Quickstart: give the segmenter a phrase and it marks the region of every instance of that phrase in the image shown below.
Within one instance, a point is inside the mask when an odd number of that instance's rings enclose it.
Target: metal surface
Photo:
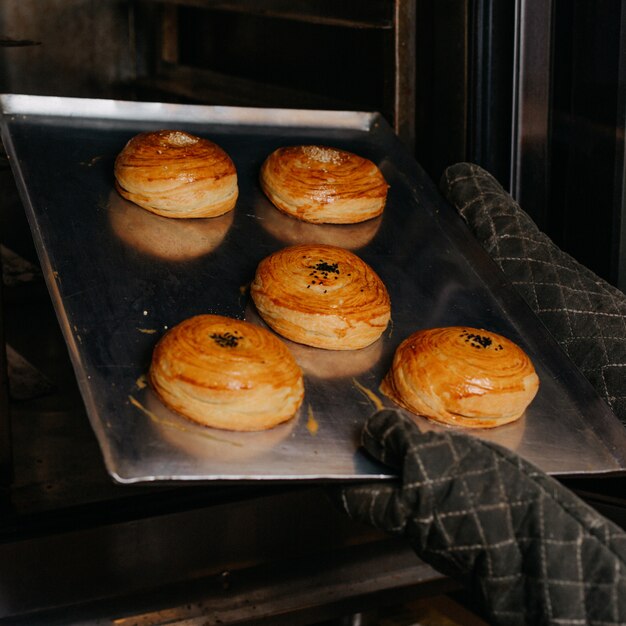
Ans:
[[[613,226],[614,238],[613,243],[614,257],[612,262],[615,274],[615,284],[626,293],[626,0],[621,0],[621,12],[620,45],[618,67],[617,98],[616,143],[614,209],[614,222]]]
[[[481,166],[508,187],[510,178],[513,58],[514,8],[513,3],[494,0],[477,0],[471,3],[469,24],[468,79],[468,160]]]
[[[415,146],[415,121],[416,83],[416,0],[394,0],[394,60],[393,115],[394,130],[403,141],[408,149],[413,153]]]
[[[540,392],[524,418],[515,424],[471,434],[505,445],[552,474],[578,474],[623,471],[626,466],[626,432],[560,350],[477,243],[388,127],[377,114],[224,108],[16,96],[2,96],[3,136],[28,214],[43,269],[69,349],[87,411],[111,475],[120,482],[164,480],[302,480],[388,477],[389,473],[357,449],[363,419],[375,409],[372,398],[399,342],[418,328],[455,324],[487,328],[504,334],[526,348],[541,378]],[[394,322],[375,346],[355,353],[336,353],[289,344],[305,372],[306,397],[299,415],[290,423],[264,433],[227,433],[198,427],[164,409],[144,382],[152,348],[165,329],[192,315],[208,311],[259,322],[244,290],[262,257],[288,244],[321,241],[349,247],[375,268],[389,288]],[[235,212],[221,218],[181,223],[152,215],[122,200],[112,188],[112,162],[127,140],[139,131],[173,126],[214,139],[230,153],[239,172],[240,196]],[[391,186],[383,219],[349,227],[305,225],[277,212],[261,192],[256,178],[262,161],[276,146],[312,141],[349,149],[377,161]],[[422,418],[414,418],[421,429],[440,429]]]
[[[515,33],[513,103],[511,170],[511,194],[530,215],[540,228],[545,229],[548,197],[549,131],[551,38],[552,20],[552,0],[515,0]]]
[[[2,302],[3,298],[2,280],[0,283],[0,512],[4,507],[7,495],[6,491],[13,479],[12,427],[10,410],[9,395],[8,363],[5,343],[4,318]],[[0,278],[2,275],[2,259],[0,255]]]
[[[390,8],[391,4],[385,0],[377,0],[351,5],[345,2],[338,3],[333,0],[300,0],[296,5],[288,0],[148,0],[155,3],[171,5],[190,6],[217,11],[243,13],[251,15],[324,25],[366,29],[393,29],[393,23]]]

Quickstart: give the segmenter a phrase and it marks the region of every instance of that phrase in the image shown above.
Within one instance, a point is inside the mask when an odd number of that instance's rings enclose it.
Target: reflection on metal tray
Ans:
[[[470,433],[511,448],[549,473],[566,474],[622,472],[626,466],[626,433],[619,422],[565,356],[467,230],[379,115],[366,113],[248,109],[9,95],[1,96],[3,138],[17,178],[47,281],[66,339],[90,419],[110,473],[117,481],[385,478],[390,471],[370,460],[357,446],[363,421],[383,399],[377,389],[399,342],[416,329],[447,325],[465,325],[490,329],[516,340],[532,357],[542,383],[537,397],[521,421],[496,429]],[[167,328],[198,312],[219,313],[260,323],[245,291],[261,258],[281,247],[301,242],[323,242],[351,248],[375,269],[389,288],[394,323],[376,344],[358,353],[336,353],[289,344],[305,372],[306,399],[295,420],[264,433],[231,433],[199,427],[168,411],[152,394],[145,377],[154,344]],[[235,211],[214,220],[172,221],[147,212],[121,199],[113,189],[112,162],[127,140],[137,132],[166,128],[182,129],[217,141],[231,156],[238,170],[240,196]],[[303,224],[275,210],[258,187],[258,171],[265,157],[278,146],[305,142],[330,145],[366,156],[379,165],[391,187],[384,216],[353,227]],[[422,429],[441,428],[415,416]]]

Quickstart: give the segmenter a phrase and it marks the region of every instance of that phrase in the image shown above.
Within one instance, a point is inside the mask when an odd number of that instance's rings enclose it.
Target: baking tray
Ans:
[[[626,466],[626,431],[519,297],[379,114],[198,106],[16,95],[1,95],[2,135],[21,193],[50,292],[67,344],[89,418],[111,477],[120,482],[187,480],[293,480],[376,479],[390,477],[390,471],[368,458],[358,446],[363,420],[381,403],[392,406],[377,390],[398,343],[417,329],[445,325],[465,325],[496,330],[520,344],[531,356],[542,382],[537,397],[521,421],[493,430],[475,430],[469,434],[507,446],[550,474],[620,473]],[[216,313],[261,323],[246,292],[259,260],[279,248],[302,242],[323,242],[350,248],[376,269],[390,291],[393,322],[377,344],[358,352],[323,351],[287,342],[305,371],[305,400],[293,421],[263,433],[231,433],[197,426],[165,409],[145,382],[153,346],[166,329],[197,313]],[[121,199],[113,188],[113,161],[128,139],[140,131],[178,128],[216,141],[231,155],[238,172],[240,196],[234,211],[220,218],[185,221],[157,217]],[[267,201],[258,184],[258,171],[265,157],[278,146],[302,143],[326,144],[355,152],[376,161],[391,186],[383,217],[355,226],[308,225],[281,214]],[[442,428],[419,417],[413,417],[422,430]]]

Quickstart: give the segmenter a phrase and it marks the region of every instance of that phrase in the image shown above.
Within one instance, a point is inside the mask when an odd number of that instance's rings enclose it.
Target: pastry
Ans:
[[[379,216],[383,211],[386,200],[388,185],[379,169],[372,161],[349,152],[329,147],[312,145],[279,148],[269,155],[262,166],[260,174],[260,185],[273,204],[282,211],[303,221],[315,223],[346,224],[358,223]]]
[[[372,268],[354,254],[342,248],[322,245],[300,245],[282,249],[266,258],[260,263],[250,288],[250,294],[260,315],[273,330],[292,341],[320,348],[339,350],[352,350],[366,347],[378,339],[390,321],[390,299],[384,284]]]
[[[154,350],[149,374],[152,387],[165,405],[189,419],[211,427],[237,431],[252,431],[268,429],[293,417],[301,404],[304,392],[302,372],[284,344],[271,332],[243,321],[215,315],[198,315],[182,322],[165,334]]]
[[[381,391],[401,406],[412,412],[444,424],[475,428],[491,428],[519,419],[538,392],[539,380],[531,361],[524,351],[512,341],[498,334],[485,330],[466,327],[445,327],[418,331],[402,342],[395,352],[392,365],[381,386]]]
[[[117,191],[125,198],[154,213],[168,217],[182,218],[203,217],[213,217],[224,214],[234,208],[238,196],[237,175],[233,162],[223,149],[211,141],[181,131],[161,130],[161,131],[141,133],[131,139],[116,158],[114,166],[115,183]]]
[[[220,246],[231,226],[234,218],[234,210],[218,217],[188,220],[173,220],[153,214],[126,200],[113,190],[109,196],[108,211],[109,223],[116,236],[128,246],[139,252],[164,261],[179,262],[191,260],[209,254]]]
[[[384,342],[380,341],[375,341],[368,346],[357,350],[330,350],[318,348],[284,339],[286,345],[305,375],[326,380],[355,377],[372,368],[378,363],[383,354]],[[258,325],[264,325],[263,321],[253,304],[249,304],[245,311],[245,320]]]

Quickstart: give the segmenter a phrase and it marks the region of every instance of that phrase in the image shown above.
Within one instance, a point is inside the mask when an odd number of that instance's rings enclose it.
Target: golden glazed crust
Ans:
[[[284,339],[285,344],[305,375],[323,379],[350,378],[357,376],[370,369],[379,361],[383,353],[384,343],[380,341],[375,341],[371,344],[363,348],[355,350],[330,350],[318,348]],[[254,305],[250,302],[245,311],[245,320],[251,323],[263,326],[263,321]]]
[[[215,315],[199,315],[186,320],[169,331],[158,343],[154,351],[150,371],[150,382],[164,404],[189,419],[211,427],[237,431],[251,431],[268,429],[293,417],[301,404],[304,392],[302,372],[284,344],[269,331],[242,321]]]
[[[223,149],[212,142],[181,131],[162,130],[138,134],[131,139],[117,157],[114,165],[115,185],[118,192],[125,198],[152,212],[163,216],[180,218],[213,217],[224,214],[234,208],[238,195],[237,176],[233,162]]]
[[[301,245],[283,249],[267,257],[259,265],[249,291],[259,313],[266,323],[278,333],[293,341],[320,348],[339,350],[362,349],[377,340],[384,331],[390,319],[390,300],[385,286],[373,269],[353,253],[339,247],[320,245]]]
[[[260,182],[262,189],[275,206],[284,212],[306,222],[340,224],[358,223],[379,216],[383,211],[386,200],[388,185],[378,167],[371,161],[349,152],[328,147],[312,145],[279,148],[267,157],[260,171]]]
[[[446,327],[419,331],[404,340],[396,350],[392,365],[381,386],[381,391],[401,406],[412,412],[445,424],[476,428],[493,428],[519,419],[538,391],[539,381],[532,363],[524,351],[510,340],[496,333],[467,327]]]

